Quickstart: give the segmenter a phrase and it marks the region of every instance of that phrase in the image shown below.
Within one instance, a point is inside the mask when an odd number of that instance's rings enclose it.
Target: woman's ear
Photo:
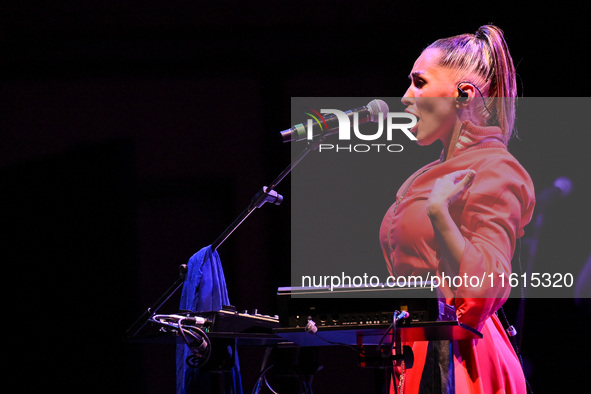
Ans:
[[[467,82],[460,82],[457,86],[457,94],[456,101],[459,103],[466,103],[475,96],[476,90],[475,86],[471,83]]]

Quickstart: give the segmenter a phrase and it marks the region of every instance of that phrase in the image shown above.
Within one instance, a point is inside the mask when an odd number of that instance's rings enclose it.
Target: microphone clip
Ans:
[[[266,203],[271,203],[275,205],[280,205],[283,200],[283,196],[275,191],[264,186],[255,196],[252,201],[252,202],[256,208],[260,208]]]

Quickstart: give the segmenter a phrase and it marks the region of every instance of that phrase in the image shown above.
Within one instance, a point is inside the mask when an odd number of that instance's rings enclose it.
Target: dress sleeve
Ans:
[[[531,219],[535,202],[534,187],[528,173],[515,161],[502,160],[497,163],[488,163],[477,171],[476,177],[464,199],[465,204],[461,212],[459,228],[466,241],[457,276],[464,278],[461,286],[455,289],[454,298],[448,299],[448,303],[455,306],[459,321],[477,329],[481,329],[486,320],[502,306],[510,294],[509,277],[511,273],[511,262],[515,247],[516,239],[525,234],[523,229]],[[504,287],[500,285],[504,275]]]

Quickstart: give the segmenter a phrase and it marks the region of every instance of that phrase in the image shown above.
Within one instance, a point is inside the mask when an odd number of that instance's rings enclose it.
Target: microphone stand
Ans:
[[[315,139],[307,141],[307,146],[291,164],[279,174],[269,187],[265,186],[254,195],[249,205],[212,244],[212,249],[217,250],[223,243],[246,219],[256,209],[262,207],[265,203],[269,202],[279,206],[284,198],[274,190],[283,179],[312,151],[317,149],[328,135],[324,134]],[[159,297],[157,301],[139,316],[126,332],[126,339],[133,339],[143,329],[150,319],[170,298],[183,285],[188,269],[186,264],[182,264],[179,268],[179,276],[173,284]]]

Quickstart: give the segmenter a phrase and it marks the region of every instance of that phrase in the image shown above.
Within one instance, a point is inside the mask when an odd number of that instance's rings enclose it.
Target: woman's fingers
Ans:
[[[463,190],[467,188],[471,183],[474,178],[476,173],[475,171],[470,169],[471,170],[468,170],[458,171],[462,174],[458,174],[458,177],[462,179],[458,182],[458,186]]]
[[[435,205],[443,205],[448,206],[461,196],[470,185],[476,174],[474,170],[469,169],[467,170],[461,170],[450,173],[439,179],[437,179],[434,185],[429,198],[429,203]]]

